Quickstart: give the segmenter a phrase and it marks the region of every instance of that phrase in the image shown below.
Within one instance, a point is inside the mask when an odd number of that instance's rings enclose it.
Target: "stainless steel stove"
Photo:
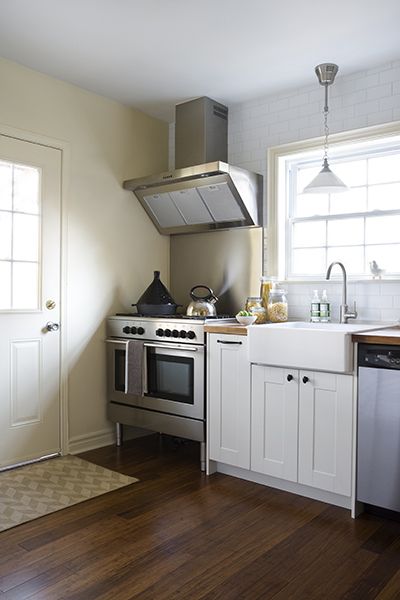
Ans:
[[[202,469],[205,465],[205,424],[206,420],[205,401],[205,354],[206,338],[203,327],[209,322],[231,322],[235,319],[227,317],[188,317],[184,315],[153,317],[131,314],[120,314],[107,318],[108,402],[108,417],[116,424],[117,446],[122,444],[123,423],[200,442]]]

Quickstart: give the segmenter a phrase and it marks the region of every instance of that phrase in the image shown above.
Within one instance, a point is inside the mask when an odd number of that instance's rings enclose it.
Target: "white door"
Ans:
[[[46,327],[48,321],[58,325],[60,316],[60,205],[61,151],[44,146],[0,135],[0,466],[5,466],[37,458],[60,451],[60,417],[59,394],[60,360],[60,331],[49,331]]]
[[[210,459],[246,469],[250,469],[250,366],[247,353],[247,338],[242,336],[211,334],[209,338],[208,385],[208,397],[209,455]]]
[[[351,495],[352,435],[353,403],[353,376],[318,372],[301,371],[300,375],[299,416],[299,482],[314,487],[347,496]]]
[[[297,481],[298,431],[298,371],[283,368],[253,365],[252,370],[252,405],[251,462],[252,470],[272,476],[295,482]]]

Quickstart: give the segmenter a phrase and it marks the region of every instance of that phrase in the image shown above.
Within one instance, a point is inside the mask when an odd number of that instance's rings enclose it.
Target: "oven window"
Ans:
[[[188,404],[194,404],[194,360],[190,358],[166,355],[148,352],[148,393],[145,395],[171,400],[177,402]]]
[[[117,348],[114,352],[114,387],[115,391],[125,392],[125,350],[117,350]]]

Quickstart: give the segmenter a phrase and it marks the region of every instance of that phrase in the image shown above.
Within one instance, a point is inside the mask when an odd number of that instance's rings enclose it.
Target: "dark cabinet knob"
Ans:
[[[124,328],[123,326],[123,332],[127,334],[129,334],[131,330],[129,326],[125,326]]]
[[[306,376],[305,375],[302,379],[303,383],[306,384],[309,380],[310,379]]]
[[[293,380],[293,375],[289,374],[287,376],[287,381],[289,382]]]
[[[175,329],[172,331],[172,335],[174,338],[178,338],[179,336],[179,331]]]
[[[196,336],[194,331],[190,331],[187,333],[187,337],[190,339],[194,339]]]
[[[160,337],[163,337],[164,335],[164,330],[160,328],[156,330],[156,335]]]
[[[137,330],[137,332],[139,335],[143,335],[145,331],[143,327],[139,327]]]
[[[186,338],[186,334],[187,335],[185,330],[181,330],[180,333],[180,337],[182,338]]]
[[[131,333],[134,334],[138,333],[137,332],[137,328],[136,327],[132,327],[131,329]]]
[[[171,337],[171,333],[172,333],[170,329],[165,329],[165,333],[164,331],[166,337]]]

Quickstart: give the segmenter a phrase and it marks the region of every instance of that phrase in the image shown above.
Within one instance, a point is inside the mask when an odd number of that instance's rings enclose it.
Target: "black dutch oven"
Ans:
[[[154,278],[152,282],[141,296],[136,304],[132,304],[132,306],[136,306],[138,313],[149,316],[168,315],[176,314],[177,308],[182,305],[176,304],[169,292],[160,279],[160,271],[154,271]]]

